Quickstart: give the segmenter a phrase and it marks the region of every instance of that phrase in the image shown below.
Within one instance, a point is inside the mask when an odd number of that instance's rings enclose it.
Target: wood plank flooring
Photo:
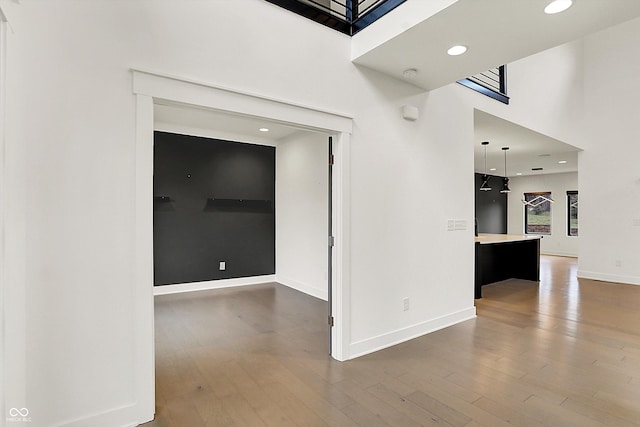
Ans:
[[[558,426],[640,426],[640,287],[576,279],[576,259],[544,256],[541,261],[541,284],[513,279],[484,287],[484,298],[476,301],[478,318],[349,362],[336,362],[327,355],[326,303],[277,284],[155,297],[157,419],[144,425],[149,427],[248,426]]]

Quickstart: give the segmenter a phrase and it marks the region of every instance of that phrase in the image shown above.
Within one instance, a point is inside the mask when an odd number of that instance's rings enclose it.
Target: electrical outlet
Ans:
[[[408,297],[404,297],[406,298],[403,298],[403,309],[404,311],[408,311],[410,307],[410,301]]]
[[[222,271],[226,270],[226,262],[224,261],[220,261],[219,264],[219,270]]]

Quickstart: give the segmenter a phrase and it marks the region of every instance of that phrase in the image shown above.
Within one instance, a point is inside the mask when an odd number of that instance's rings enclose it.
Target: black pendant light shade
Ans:
[[[508,185],[509,182],[509,178],[505,177],[503,179],[503,186],[501,190],[500,189],[500,193],[508,193],[511,191]]]
[[[480,189],[482,191],[489,191],[493,188],[489,185],[489,181],[490,177],[487,174],[487,163],[486,159],[487,159],[486,154],[487,146],[489,143],[488,141],[484,141],[481,143],[484,147],[484,174],[482,177],[482,183]]]
[[[507,162],[506,158],[507,156],[507,152],[509,149],[509,147],[502,147],[503,152],[504,150],[505,166],[505,175],[503,179],[503,186],[501,190],[500,189],[500,193],[508,193],[511,191],[508,185],[509,181],[509,179],[507,175]]]
[[[492,190],[492,189],[488,182],[490,178],[488,175],[484,174],[483,176],[482,174],[482,183],[480,189],[482,191],[488,191]]]

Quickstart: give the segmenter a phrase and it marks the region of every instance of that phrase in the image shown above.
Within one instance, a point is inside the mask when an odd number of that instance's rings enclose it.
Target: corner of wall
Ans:
[[[422,336],[457,324],[472,319],[476,318],[476,309],[474,305],[472,307],[437,318],[406,327],[387,333],[361,341],[351,343],[349,353],[351,359],[366,355]]]
[[[304,293],[309,295],[320,299],[326,301],[328,300],[328,289],[319,289],[311,285],[294,280],[280,275],[275,275],[275,281],[281,284]]]

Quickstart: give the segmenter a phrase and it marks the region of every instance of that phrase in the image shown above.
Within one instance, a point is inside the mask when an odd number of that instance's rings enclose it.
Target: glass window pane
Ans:
[[[578,192],[567,192],[568,214],[568,236],[578,236]]]
[[[527,203],[525,206],[525,234],[536,234],[551,235],[551,192],[545,192],[543,193],[524,193],[524,199]]]

